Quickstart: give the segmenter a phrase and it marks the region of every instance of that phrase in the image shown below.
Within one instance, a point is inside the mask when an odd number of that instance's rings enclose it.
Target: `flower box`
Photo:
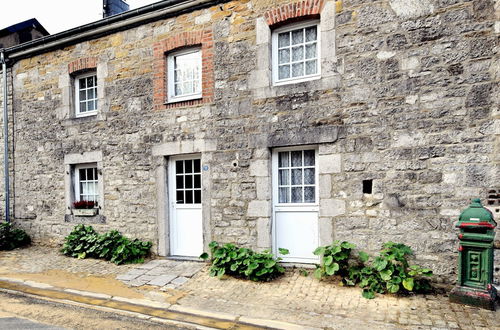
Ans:
[[[80,216],[89,217],[97,215],[98,211],[98,209],[97,208],[83,209],[74,209],[73,207],[72,212],[74,216]]]

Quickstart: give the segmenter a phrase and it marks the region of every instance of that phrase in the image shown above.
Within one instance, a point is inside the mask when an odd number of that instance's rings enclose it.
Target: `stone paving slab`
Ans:
[[[200,262],[173,260],[157,259],[144,264],[140,265],[133,269],[130,269],[127,273],[118,275],[116,279],[121,281],[126,284],[135,287],[145,285],[163,287],[163,289],[175,289],[181,286],[205,266],[205,264]]]

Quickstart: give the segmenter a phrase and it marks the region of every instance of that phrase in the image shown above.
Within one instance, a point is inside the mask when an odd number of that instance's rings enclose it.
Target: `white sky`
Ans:
[[[51,35],[59,32],[102,19],[102,0],[0,0],[0,30],[4,28],[35,17],[45,28]],[[152,3],[159,2],[159,0],[126,0],[132,10]]]

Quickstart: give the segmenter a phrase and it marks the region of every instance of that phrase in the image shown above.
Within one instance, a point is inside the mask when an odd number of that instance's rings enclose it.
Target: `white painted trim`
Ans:
[[[183,101],[199,99],[202,98],[202,84],[203,80],[202,63],[202,51],[200,47],[193,47],[181,50],[170,53],[167,56],[167,76],[168,96],[167,103],[171,103]],[[174,81],[174,58],[180,56],[188,54],[197,54],[200,68],[199,93],[186,94],[179,96],[175,96]]]
[[[73,166],[74,172],[74,180],[73,184],[74,192],[74,198],[73,202],[79,200],[80,193],[80,189],[79,185],[80,181],[79,171],[80,169],[95,168],[97,173],[97,187],[98,191],[97,194],[98,198],[97,202],[99,206],[102,194],[100,190],[100,188],[101,174],[99,174],[99,170],[97,166],[97,163],[86,163],[84,164],[76,164]]]
[[[317,241],[320,242],[320,229],[319,206],[319,161],[318,146],[304,145],[305,146],[282,147],[273,149],[272,152],[272,231],[272,250],[274,254],[278,254],[276,223],[276,212],[282,211],[305,212],[317,212],[318,216]],[[315,150],[315,193],[316,203],[295,203],[281,204],[277,203],[278,199],[278,153],[285,151],[294,151],[297,150]],[[312,263],[315,263],[319,261],[319,257],[310,259],[289,257],[287,258],[283,258],[285,262]]]
[[[75,113],[75,117],[84,117],[97,115],[100,103],[99,98],[98,92],[99,90],[98,85],[99,87],[99,81],[97,77],[97,73],[96,70],[91,70],[93,71],[78,75],[74,77],[74,95]],[[98,105],[96,110],[83,112],[82,114],[80,111],[80,100],[79,96],[80,88],[80,79],[86,78],[95,76],[96,88],[96,96],[95,100]]]
[[[272,74],[273,86],[278,86],[303,82],[306,81],[321,79],[321,68],[322,64],[321,47],[321,26],[319,20],[308,20],[297,23],[290,24],[272,31],[272,39],[271,37],[272,51],[271,55],[272,61]],[[317,28],[317,39],[316,43],[317,47],[316,51],[317,73],[313,75],[308,75],[295,78],[290,78],[279,80],[278,77],[278,34],[280,33],[303,28],[310,27],[315,25]],[[289,56],[292,56],[291,51]]]
[[[200,209],[202,213],[202,240],[204,240],[204,234],[203,234],[205,226],[204,222],[203,201],[204,194],[203,193],[203,168],[202,155],[198,153],[196,154],[192,154],[178,155],[169,157],[167,165],[167,183],[168,199],[166,202],[168,209],[168,225],[165,232],[168,236],[168,244],[169,255],[174,255],[175,251],[175,235],[171,235],[175,230],[176,213],[175,211],[177,207],[175,202],[176,192],[175,184],[176,182],[175,161],[180,160],[185,160],[200,159],[201,191],[201,203],[192,205],[181,205],[180,209]],[[205,241],[201,242],[205,247]]]

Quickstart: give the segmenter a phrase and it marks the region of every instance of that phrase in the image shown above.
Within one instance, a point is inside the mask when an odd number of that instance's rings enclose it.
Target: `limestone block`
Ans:
[[[346,210],[346,208],[345,201],[337,199],[320,199],[320,216],[323,217],[332,217],[341,215],[345,214]]]
[[[321,217],[319,220],[319,245],[322,246],[331,244],[333,239],[333,230],[332,219],[329,217]]]
[[[256,19],[256,45],[260,45],[271,42],[271,31],[264,18],[265,17],[260,17]]]
[[[270,215],[270,202],[268,201],[263,201],[255,200],[248,203],[247,216],[252,217],[269,217]]]
[[[431,0],[390,0],[390,5],[396,14],[398,16],[404,19],[415,18],[430,14],[434,11],[434,7]]]
[[[342,159],[340,154],[329,154],[327,155],[319,155],[319,173],[340,173],[342,169]]]
[[[265,160],[259,159],[260,160],[255,160],[251,161],[250,166],[250,176],[261,177],[268,177],[270,176],[269,165],[269,160]]]
[[[257,219],[257,246],[260,248],[267,248],[271,247],[271,222],[270,218],[261,218]]]
[[[271,198],[271,179],[268,175],[267,177],[263,176],[264,177],[256,177],[256,196],[258,200],[270,200]]]
[[[328,199],[332,197],[332,190],[331,175],[327,174],[321,174],[319,177],[319,192],[320,198],[324,199],[322,198]]]

